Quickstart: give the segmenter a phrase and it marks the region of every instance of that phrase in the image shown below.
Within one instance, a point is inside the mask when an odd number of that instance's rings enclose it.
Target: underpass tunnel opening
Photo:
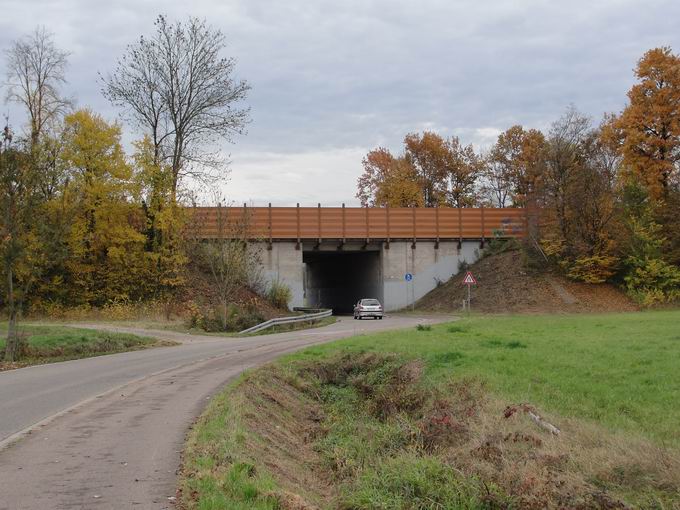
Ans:
[[[383,303],[381,260],[379,251],[362,251],[358,252],[342,251],[310,251],[303,253],[303,262],[305,266],[305,295],[307,305],[311,307],[332,308],[335,314],[345,314],[353,312],[353,307],[361,298],[377,298]]]

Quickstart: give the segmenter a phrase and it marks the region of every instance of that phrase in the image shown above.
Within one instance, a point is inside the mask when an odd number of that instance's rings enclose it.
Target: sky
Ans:
[[[174,20],[196,15],[226,33],[228,44],[224,54],[237,60],[235,76],[253,86],[246,101],[252,112],[246,134],[218,148],[230,157],[229,178],[220,191],[231,202],[258,205],[316,205],[356,204],[356,181],[362,171],[361,159],[369,150],[383,145],[398,154],[406,133],[433,130],[444,136],[455,135],[481,149],[490,146],[500,132],[515,124],[545,130],[572,104],[597,122],[604,112],[619,112],[625,105],[627,91],[634,82],[633,67],[647,49],[668,45],[680,52],[680,2],[676,0],[427,0],[411,1],[391,0],[284,0],[160,0],[0,0],[0,50],[41,24],[53,32],[57,47],[70,52],[66,93],[75,97],[78,106],[91,108],[113,121],[123,113],[103,99],[98,74],[110,72],[128,44],[153,31],[154,18],[161,13]],[[125,140],[133,140],[141,135],[125,124]],[[18,118],[16,108],[2,103],[2,112]],[[0,83],[5,81],[4,61],[0,61]]]

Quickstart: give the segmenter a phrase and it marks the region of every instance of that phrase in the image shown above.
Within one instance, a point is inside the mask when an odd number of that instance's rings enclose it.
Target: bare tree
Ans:
[[[236,106],[245,98],[250,87],[245,81],[238,81],[233,78],[235,59],[220,56],[226,45],[224,33],[207,25],[205,20],[190,17],[186,23],[179,22],[171,23],[162,15],[155,22],[156,31],[151,38],[141,37],[138,42],[128,47],[113,73],[103,78],[103,94],[115,105],[126,108],[134,121],[149,135],[154,145],[155,164],[169,165],[173,175],[172,200],[176,200],[178,182],[182,176],[189,175],[202,179],[210,176],[209,168],[219,168],[221,160],[208,148],[220,139],[231,141],[233,135],[242,133],[248,121],[249,109]]]
[[[497,158],[493,150],[490,153],[482,158],[483,166],[481,173],[482,180],[481,189],[484,196],[490,203],[492,207],[503,208],[507,207],[511,203],[512,187],[512,169],[502,158]]]
[[[69,108],[71,102],[60,94],[59,88],[66,83],[65,75],[68,53],[60,50],[55,46],[52,34],[43,27],[37,27],[32,34],[14,42],[6,52],[7,64],[7,81],[8,89],[6,100],[23,105],[29,116],[31,144],[34,146],[47,125],[55,120]]]
[[[247,287],[253,290],[261,290],[262,284],[261,263],[258,246],[249,244],[250,230],[250,214],[244,210],[242,214],[238,214],[233,217],[229,216],[228,208],[223,207],[218,203],[216,214],[216,233],[215,238],[208,241],[202,240],[198,242],[194,257],[203,268],[206,273],[210,274],[212,283],[220,303],[220,317],[223,330],[227,329],[229,305],[235,302],[240,291]]]
[[[562,117],[552,124],[544,153],[546,166],[544,184],[546,199],[552,204],[562,238],[570,239],[572,225],[568,217],[569,210],[568,206],[569,194],[574,177],[582,168],[586,164],[584,160],[584,145],[592,127],[591,119],[579,113],[575,107],[571,104]]]

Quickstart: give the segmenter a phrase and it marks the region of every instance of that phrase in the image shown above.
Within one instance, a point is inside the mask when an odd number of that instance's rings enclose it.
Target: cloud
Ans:
[[[336,206],[344,202],[348,205],[358,205],[358,201],[354,198],[357,177],[361,171],[361,161],[368,148],[348,148],[295,153],[245,152],[233,156],[229,180],[221,191],[228,200],[239,204],[245,202],[254,205],[265,205],[270,202],[274,205],[291,205],[298,203],[304,206],[313,206],[319,203],[325,206]]]
[[[152,31],[154,17],[161,12],[174,19],[196,14],[227,33],[229,53],[237,58],[237,75],[250,81],[253,88],[248,100],[253,116],[247,135],[222,148],[233,156],[234,195],[256,197],[263,172],[270,172],[277,184],[271,188],[287,200],[297,202],[296,194],[328,196],[314,169],[326,169],[328,182],[345,175],[349,184],[336,186],[336,202],[353,198],[354,183],[361,170],[360,153],[350,162],[357,147],[369,149],[381,144],[397,152],[406,133],[427,128],[458,137],[465,143],[491,144],[497,132],[517,123],[545,130],[571,103],[593,117],[623,108],[636,60],[649,48],[668,44],[680,51],[680,36],[675,21],[680,18],[680,4],[675,0],[574,0],[567,2],[540,0],[474,2],[470,0],[379,0],[375,1],[297,0],[195,0],[187,3],[176,0],[122,0],[106,3],[89,0],[0,0],[0,48],[40,23],[54,31],[58,45],[72,52],[69,89],[79,98],[79,105],[89,106],[112,119],[119,113],[100,96],[97,73],[111,70],[127,44]],[[293,175],[280,171],[294,160],[302,165]]]

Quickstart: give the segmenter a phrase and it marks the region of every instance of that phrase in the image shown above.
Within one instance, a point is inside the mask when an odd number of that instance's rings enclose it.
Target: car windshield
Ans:
[[[379,306],[380,304],[378,300],[374,299],[365,299],[361,301],[362,306],[363,305],[372,306]]]

